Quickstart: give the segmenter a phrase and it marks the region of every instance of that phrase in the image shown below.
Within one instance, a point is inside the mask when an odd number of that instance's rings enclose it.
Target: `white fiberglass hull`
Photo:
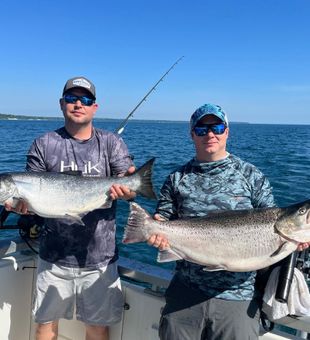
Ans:
[[[35,327],[31,317],[31,309],[32,295],[35,277],[36,256],[21,242],[15,249],[13,244],[6,255],[2,250],[0,261],[0,318],[1,322],[0,333],[0,340],[34,340]],[[127,259],[120,259],[120,272],[124,277],[151,283],[154,290],[148,289],[138,284],[122,280],[126,304],[122,322],[110,328],[110,340],[158,340],[158,326],[160,311],[164,304],[164,297],[156,291],[156,287],[167,287],[171,273],[148,265],[134,263]],[[275,331],[263,334],[259,339],[263,340],[306,339],[307,334],[310,330],[310,318],[305,317],[296,319],[289,317],[280,322],[298,330],[297,338],[284,332]],[[84,325],[76,320],[60,320],[59,339],[74,340],[85,340]]]

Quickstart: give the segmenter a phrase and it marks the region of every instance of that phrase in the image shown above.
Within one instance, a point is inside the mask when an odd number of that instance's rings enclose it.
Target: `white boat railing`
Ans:
[[[142,263],[128,258],[120,257],[119,262],[119,272],[121,276],[123,289],[125,297],[125,303],[123,319],[121,323],[111,328],[110,340],[158,340],[158,326],[161,309],[164,305],[164,292],[172,276],[172,271],[163,268]],[[26,340],[34,339],[34,325],[31,318],[31,309],[33,289],[35,278],[36,256],[20,238],[16,237],[12,240],[0,240],[0,318],[1,322],[0,333],[0,340]],[[271,332],[262,334],[260,339],[264,340],[289,339],[307,339],[307,335],[310,331],[310,318],[289,316],[278,321],[276,329]],[[59,339],[84,340],[84,328],[81,322],[61,320]],[[297,330],[295,334],[288,334],[289,330]],[[283,325],[290,329],[280,329]]]

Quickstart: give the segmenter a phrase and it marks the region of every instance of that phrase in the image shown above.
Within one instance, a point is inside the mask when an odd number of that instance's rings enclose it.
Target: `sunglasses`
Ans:
[[[223,134],[226,128],[226,124],[222,123],[218,123],[214,124],[202,124],[198,126],[194,127],[193,132],[198,136],[202,136],[207,135],[209,131],[212,131],[215,135],[219,135]]]
[[[95,103],[95,99],[87,97],[88,96],[79,96],[68,94],[67,94],[63,96],[64,100],[68,103],[73,104],[75,104],[79,99],[81,103],[86,106],[90,106],[94,104]]]

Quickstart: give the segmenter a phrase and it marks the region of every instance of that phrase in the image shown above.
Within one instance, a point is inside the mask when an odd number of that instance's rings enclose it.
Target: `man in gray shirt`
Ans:
[[[114,200],[111,208],[92,211],[83,217],[84,226],[64,219],[45,219],[44,227],[41,238],[37,274],[37,280],[33,313],[34,319],[37,324],[36,340],[56,339],[58,334],[58,322],[59,318],[72,319],[76,299],[76,318],[86,324],[86,339],[108,340],[108,327],[120,321],[123,308],[123,298],[116,264],[117,256],[115,240],[115,224],[116,204]],[[50,171],[54,172],[81,171],[83,175],[108,177],[115,176],[122,176],[135,170],[125,144],[120,137],[110,132],[95,128],[93,124],[93,118],[97,109],[95,86],[92,82],[84,77],[75,77],[66,81],[60,101],[60,106],[65,119],[65,126],[55,131],[49,132],[34,140],[27,155],[26,171]],[[131,199],[136,195],[125,186],[113,185],[110,192],[111,198]],[[27,205],[21,201],[14,211],[27,214]]]

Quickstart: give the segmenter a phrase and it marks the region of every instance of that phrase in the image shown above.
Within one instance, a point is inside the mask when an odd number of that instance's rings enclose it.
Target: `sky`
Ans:
[[[122,119],[126,117],[144,96],[177,59],[184,56],[179,62],[135,112],[133,119],[180,120],[187,121],[196,108],[208,102],[220,105],[227,113],[230,121],[257,123],[296,124],[310,124],[310,0],[143,0],[74,0],[2,0],[0,6],[1,45],[0,50],[0,86],[1,98],[0,113],[21,115],[62,116],[58,103],[66,80],[75,76],[85,76],[96,84],[98,108],[97,117]]]

